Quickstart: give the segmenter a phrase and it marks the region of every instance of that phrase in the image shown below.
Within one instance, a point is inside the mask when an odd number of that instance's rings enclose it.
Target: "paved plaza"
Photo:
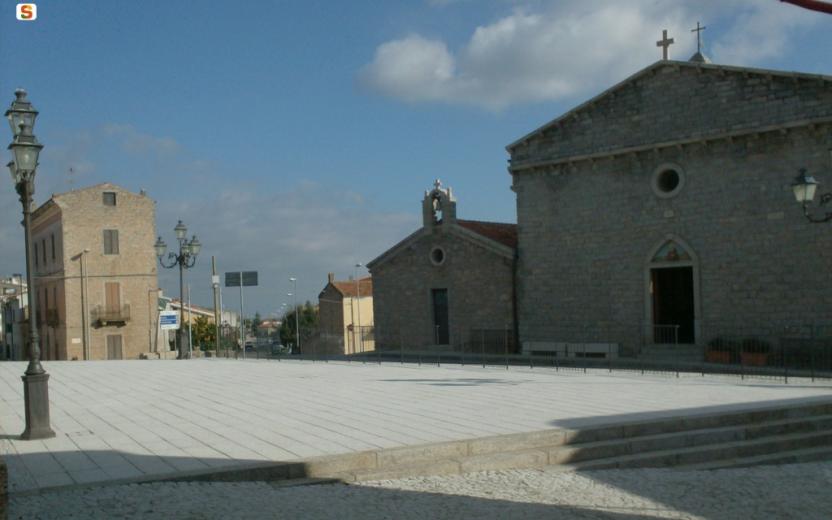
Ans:
[[[39,441],[17,440],[24,426],[21,380],[25,363],[0,363],[0,422],[2,451],[9,468],[9,490],[12,495],[40,489],[135,479],[145,479],[273,461],[291,461],[310,457],[556,428],[577,428],[605,423],[687,414],[707,413],[801,401],[832,399],[832,382],[754,379],[742,381],[737,377],[662,374],[651,375],[623,372],[590,371],[468,366],[442,366],[300,361],[208,360],[180,361],[48,362],[52,423],[56,438]]]

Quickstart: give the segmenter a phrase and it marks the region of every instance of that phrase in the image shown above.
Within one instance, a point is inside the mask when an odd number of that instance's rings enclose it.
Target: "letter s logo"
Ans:
[[[37,8],[36,4],[32,3],[20,3],[22,4],[17,4],[17,8],[16,12],[18,20],[25,21],[34,21],[37,17]]]

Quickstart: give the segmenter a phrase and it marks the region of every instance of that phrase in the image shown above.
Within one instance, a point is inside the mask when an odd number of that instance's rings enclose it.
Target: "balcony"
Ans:
[[[57,309],[47,309],[45,314],[47,326],[55,328],[59,326],[60,320],[59,314]]]
[[[130,319],[130,306],[125,304],[119,307],[113,308],[99,305],[91,309],[91,321],[99,326],[117,325],[125,325]]]

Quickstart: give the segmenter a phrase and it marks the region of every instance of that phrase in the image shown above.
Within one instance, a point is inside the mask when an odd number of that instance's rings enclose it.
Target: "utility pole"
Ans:
[[[240,344],[242,351],[243,359],[246,360],[245,343],[245,332],[244,309],[244,304],[243,287],[242,278],[243,274],[241,271],[239,274],[240,300]]]
[[[215,258],[216,257],[212,256],[212,275],[213,297],[214,308],[215,328],[215,354],[218,358],[220,347],[220,327],[221,313],[219,301],[219,277],[217,274]]]

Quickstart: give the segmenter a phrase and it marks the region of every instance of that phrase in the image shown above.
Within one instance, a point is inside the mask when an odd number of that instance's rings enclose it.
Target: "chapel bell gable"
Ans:
[[[428,228],[440,225],[446,222],[452,222],[456,221],[456,200],[452,194],[451,187],[443,188],[440,180],[436,179],[433,190],[425,191],[425,195],[423,201],[423,223],[424,227]]]

